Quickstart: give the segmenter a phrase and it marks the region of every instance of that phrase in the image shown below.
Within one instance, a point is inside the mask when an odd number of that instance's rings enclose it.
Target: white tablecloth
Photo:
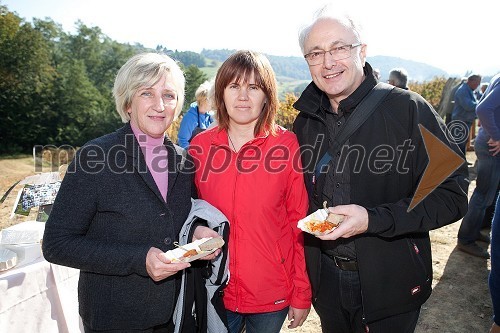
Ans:
[[[84,332],[78,310],[77,288],[79,275],[79,270],[49,263],[42,257],[26,265],[21,265],[0,273],[0,332],[12,333],[31,332],[49,333],[56,332]]]

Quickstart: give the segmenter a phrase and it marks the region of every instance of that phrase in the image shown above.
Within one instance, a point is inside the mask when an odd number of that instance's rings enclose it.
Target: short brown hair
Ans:
[[[229,116],[224,101],[224,90],[231,82],[247,82],[253,72],[255,80],[255,84],[262,89],[267,99],[267,103],[260,115],[254,130],[254,135],[265,132],[275,135],[275,118],[279,104],[276,79],[274,72],[267,58],[262,54],[247,50],[242,50],[234,53],[222,64],[217,73],[215,80],[215,93],[214,100],[217,113],[219,129],[223,129],[228,130],[229,124]]]

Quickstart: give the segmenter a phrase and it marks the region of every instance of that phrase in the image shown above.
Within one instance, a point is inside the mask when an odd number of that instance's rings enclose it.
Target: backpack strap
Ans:
[[[358,105],[347,120],[345,126],[334,140],[332,147],[331,153],[327,150],[317,164],[314,172],[313,183],[316,180],[335,154],[342,149],[342,146],[349,138],[373,113],[385,97],[393,90],[394,86],[381,82],[379,82]]]

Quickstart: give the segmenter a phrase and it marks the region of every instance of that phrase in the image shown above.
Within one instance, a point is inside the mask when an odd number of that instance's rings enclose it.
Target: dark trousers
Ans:
[[[289,307],[287,307],[279,311],[260,313],[249,313],[247,314],[237,313],[227,310],[228,328],[229,333],[237,333],[241,332],[252,333],[269,333],[280,332],[288,313]]]
[[[491,298],[492,299],[494,319],[495,323],[500,324],[500,196],[496,202],[496,211],[493,220],[492,224],[491,237],[491,268],[489,276],[489,286]]]
[[[482,229],[490,229],[492,225],[492,221],[494,216],[495,210],[495,204],[499,195],[500,185],[499,183],[495,197],[494,202],[486,209],[484,219],[483,217]]]
[[[419,317],[420,309],[414,311],[393,316],[364,325],[363,320],[363,312],[360,283],[358,271],[343,271],[336,266],[332,259],[325,255],[322,255],[321,262],[321,277],[318,293],[318,297],[314,303],[314,307],[320,318],[323,333],[363,333],[368,331],[371,333],[385,333],[389,332],[402,333],[409,333],[414,332]]]
[[[465,158],[466,154],[466,151],[467,143],[469,143],[470,134],[473,122],[474,121],[464,121],[460,120],[461,126],[461,128],[460,126],[461,131],[452,131],[452,135],[455,135],[455,139],[460,149],[463,153]]]
[[[174,322],[170,321],[166,324],[155,326],[151,328],[143,330],[138,329],[122,330],[103,330],[105,331],[97,330],[93,330],[87,326],[88,325],[83,324],[85,333],[173,333],[175,328],[173,323]]]
[[[492,156],[489,151],[490,147],[486,142],[480,142],[476,141],[475,146],[475,152],[477,156],[477,173],[476,186],[470,200],[467,213],[462,220],[458,234],[458,241],[462,244],[469,244],[476,241],[480,234],[486,210],[492,204],[494,204],[498,187],[500,183],[500,155]]]

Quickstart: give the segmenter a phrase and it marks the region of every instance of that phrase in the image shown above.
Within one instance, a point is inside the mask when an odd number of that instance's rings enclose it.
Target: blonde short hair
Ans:
[[[195,98],[198,104],[198,105],[203,102],[205,101],[209,101],[210,97],[209,94],[210,90],[213,85],[214,81],[213,80],[209,81],[208,80],[204,82],[203,82],[197,89],[195,93]]]
[[[166,55],[154,53],[142,53],[134,56],[127,61],[119,70],[114,83],[113,94],[115,99],[116,109],[124,123],[130,121],[130,116],[127,111],[132,103],[132,100],[138,89],[142,87],[155,85],[165,74],[172,79],[177,95],[177,104],[175,108],[175,119],[180,114],[184,101],[185,79],[184,74],[178,64],[173,59]]]

